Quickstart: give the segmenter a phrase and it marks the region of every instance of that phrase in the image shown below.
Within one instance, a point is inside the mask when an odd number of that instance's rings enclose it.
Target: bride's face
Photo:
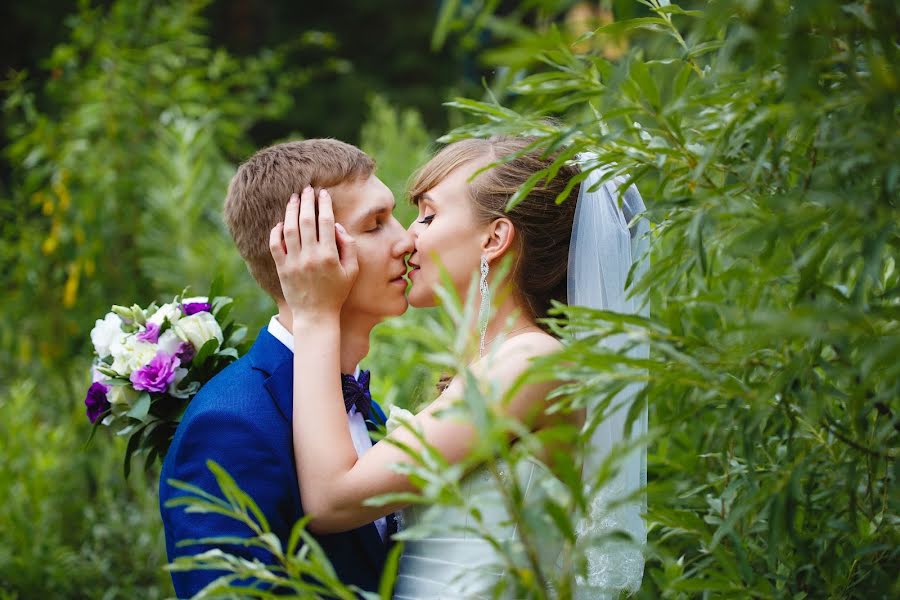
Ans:
[[[471,199],[467,193],[467,180],[481,165],[475,162],[462,165],[453,171],[443,180],[421,196],[418,206],[418,218],[408,227],[415,240],[414,252],[409,257],[410,273],[409,303],[415,307],[434,306],[436,302],[434,289],[441,281],[441,268],[447,271],[458,294],[464,298],[473,274],[478,270],[486,228],[476,221]]]

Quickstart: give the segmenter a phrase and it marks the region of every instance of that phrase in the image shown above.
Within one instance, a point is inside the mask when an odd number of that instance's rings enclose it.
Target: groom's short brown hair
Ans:
[[[299,193],[308,185],[315,187],[331,187],[347,182],[366,180],[374,172],[375,163],[369,156],[355,146],[333,139],[312,139],[277,144],[258,151],[239,167],[229,186],[224,207],[224,217],[238,250],[260,287],[278,301],[283,298],[276,268],[269,249],[269,235],[272,228],[283,219],[286,206],[292,193]]]

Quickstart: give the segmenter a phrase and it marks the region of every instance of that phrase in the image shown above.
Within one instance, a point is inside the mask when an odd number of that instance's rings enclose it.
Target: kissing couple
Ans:
[[[593,409],[565,414],[547,412],[560,381],[517,383],[534,359],[558,352],[563,346],[542,321],[554,301],[631,314],[645,311],[644,300],[625,293],[628,271],[646,268],[647,227],[642,199],[633,185],[622,191],[622,179],[603,177],[604,167],[588,154],[566,164],[548,180],[543,179],[510,211],[504,210],[512,195],[555,159],[533,148],[532,137],[459,140],[443,148],[414,175],[409,195],[419,214],[407,230],[393,217],[394,195],[375,175],[375,161],[354,146],[330,138],[283,143],[259,151],[239,167],[228,189],[224,215],[236,246],[258,284],[275,301],[278,310],[247,353],[207,383],[192,400],[174,436],[161,472],[160,503],[169,560],[211,549],[210,545],[177,545],[181,541],[224,536],[247,537],[253,534],[244,524],[221,515],[189,512],[166,503],[184,493],[169,482],[176,479],[217,495],[218,485],[205,463],[211,458],[224,468],[261,509],[271,529],[286,548],[293,525],[303,517],[343,583],[375,592],[398,522],[407,527],[420,522],[423,510],[398,503],[372,507],[366,500],[388,493],[417,493],[417,486],[396,465],[414,461],[400,446],[424,449],[414,430],[451,464],[464,461],[476,447],[476,427],[447,411],[464,397],[463,376],[452,378],[422,410],[375,445],[370,435],[386,424],[385,414],[368,392],[369,373],[357,368],[369,349],[372,327],[413,307],[434,306],[442,270],[460,297],[465,297],[476,273],[484,305],[490,293],[499,298],[485,323],[470,323],[481,344],[472,350],[470,366],[475,380],[491,385],[499,397],[516,385],[508,401],[490,408],[536,432],[565,423],[581,429]],[[440,520],[445,529],[405,543],[392,596],[399,600],[490,596],[505,577],[493,545],[466,528],[467,512],[448,507]],[[614,597],[639,585],[644,565],[639,547],[596,548],[587,553],[588,574],[577,581],[581,597]],[[630,396],[591,435],[583,469],[597,469],[613,446],[636,432],[624,431]],[[638,499],[598,514],[582,534],[603,527],[626,531],[640,543],[646,538]],[[518,533],[500,500],[483,508],[484,521],[495,538],[512,544]],[[514,469],[525,496],[544,493],[551,472],[536,459]],[[196,570],[172,574],[179,599],[197,594],[222,572]],[[644,459],[639,451],[627,457],[617,477],[622,490],[636,492],[645,479]],[[460,483],[465,495],[489,494],[493,481],[485,464],[467,473]],[[232,554],[271,563],[271,555],[237,544],[222,547]],[[551,551],[541,558],[544,569],[554,569],[558,553]],[[504,257],[511,258],[508,273],[496,268]],[[634,429],[646,431],[646,412]],[[565,203],[555,204],[568,188],[572,190]]]

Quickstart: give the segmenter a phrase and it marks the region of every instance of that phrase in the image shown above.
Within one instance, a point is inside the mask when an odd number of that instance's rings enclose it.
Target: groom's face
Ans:
[[[336,219],[356,241],[359,267],[358,276],[343,307],[345,314],[371,317],[377,320],[402,314],[408,306],[405,295],[406,283],[404,277],[406,273],[405,256],[411,252],[413,244],[412,237],[394,217],[392,212],[395,204],[393,195],[389,188],[373,175],[363,181],[349,182],[330,188]]]

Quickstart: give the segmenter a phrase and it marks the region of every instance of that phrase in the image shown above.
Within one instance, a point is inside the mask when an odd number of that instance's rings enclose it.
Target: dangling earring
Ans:
[[[490,314],[490,290],[487,279],[489,271],[489,265],[486,256],[482,254],[480,265],[480,277],[479,288],[481,299],[479,314],[480,344],[480,357],[484,355],[486,330]]]

